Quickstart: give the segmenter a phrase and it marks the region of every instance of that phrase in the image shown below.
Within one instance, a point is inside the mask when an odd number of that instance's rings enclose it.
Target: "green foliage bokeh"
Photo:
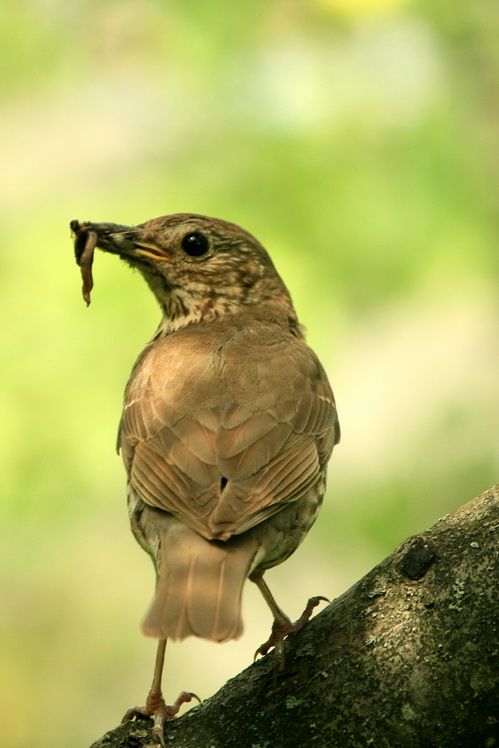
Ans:
[[[0,10],[2,62],[0,125],[1,200],[0,305],[2,324],[2,409],[1,594],[0,745],[8,747],[86,745],[117,723],[127,707],[144,699],[152,672],[154,644],[141,638],[137,625],[152,592],[154,572],[128,532],[123,469],[113,450],[124,385],[133,362],[158,323],[158,310],[145,284],[112,257],[96,256],[92,306],[84,308],[68,228],[71,219],[133,223],[176,211],[200,212],[240,223],[265,243],[290,290],[313,345],[329,372],[338,403],[344,438],[332,458],[328,497],[318,523],[296,556],[268,577],[276,595],[290,615],[298,615],[308,594],[337,595],[401,542],[497,481],[499,463],[497,369],[499,362],[497,280],[499,30],[493,2],[382,0],[335,0],[250,2],[157,0],[21,0]],[[245,606],[246,634],[240,642],[222,646],[188,641],[169,649],[165,685],[169,699],[185,688],[205,697],[252,659],[252,653],[267,636],[270,616],[254,590],[248,590]]]

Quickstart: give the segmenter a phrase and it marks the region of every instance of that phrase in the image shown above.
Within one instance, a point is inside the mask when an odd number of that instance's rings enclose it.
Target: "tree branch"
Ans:
[[[175,748],[291,748],[302,746],[350,748],[358,747],[451,748],[499,745],[499,607],[497,589],[499,574],[499,485],[445,518],[426,532],[405,541],[392,554],[287,641],[284,667],[280,672],[271,653],[228,682],[216,695],[166,726],[166,744]],[[149,719],[118,726],[90,748],[138,748],[151,740]]]

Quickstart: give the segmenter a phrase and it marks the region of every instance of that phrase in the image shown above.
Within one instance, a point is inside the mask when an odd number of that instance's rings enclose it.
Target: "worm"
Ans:
[[[71,223],[71,227],[75,233],[75,254],[77,262],[81,269],[81,275],[83,283],[82,288],[83,297],[88,306],[90,303],[90,293],[93,287],[92,267],[94,251],[97,245],[98,237],[97,233],[91,230],[79,233],[79,226],[76,221]]]

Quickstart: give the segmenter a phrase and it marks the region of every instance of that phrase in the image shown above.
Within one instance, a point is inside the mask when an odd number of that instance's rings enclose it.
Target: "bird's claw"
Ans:
[[[165,722],[174,718],[183,704],[190,702],[194,697],[200,704],[201,701],[197,695],[191,692],[181,692],[175,702],[170,705],[166,704],[162,695],[160,692],[151,691],[148,696],[145,705],[133,707],[127,710],[122,720],[122,724],[133,719],[138,715],[140,715],[153,718],[153,723],[152,734],[156,743],[143,748],[155,748],[158,744],[163,748],[166,746],[164,738],[164,728]]]
[[[313,611],[320,603],[322,601],[329,603],[329,599],[323,596],[314,596],[309,599],[305,608],[305,609],[299,619],[293,624],[296,628],[292,630],[297,631],[301,629],[310,618]]]
[[[299,618],[293,623],[287,616],[279,619],[274,619],[269,639],[261,645],[256,651],[254,657],[254,662],[259,655],[264,656],[273,648],[276,656],[280,663],[279,667],[282,668],[284,664],[284,659],[283,655],[284,647],[284,639],[290,634],[299,631],[309,620],[315,607],[320,604],[321,601],[330,602],[325,596],[314,596],[308,600],[305,609]]]

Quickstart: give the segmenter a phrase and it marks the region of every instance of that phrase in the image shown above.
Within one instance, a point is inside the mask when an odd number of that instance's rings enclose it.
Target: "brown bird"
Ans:
[[[151,555],[156,571],[156,591],[142,624],[143,634],[160,639],[153,684],[145,706],[127,711],[127,720],[137,712],[155,717],[154,738],[164,746],[163,726],[193,694],[183,692],[174,704],[167,707],[161,695],[161,678],[166,640],[196,636],[219,642],[237,638],[242,634],[241,592],[247,577],[258,586],[275,617],[270,638],[256,652],[264,655],[273,647],[282,659],[283,638],[305,624],[321,597],[310,598],[303,615],[293,624],[277,605],[263,578],[265,571],[290,557],[316,519],[326,487],[326,465],[340,433],[332,391],[320,362],[306,343],[288,292],[265,249],[252,235],[232,223],[199,215],[177,214],[153,219],[134,227],[106,223],[72,222],[77,260],[82,268],[85,298],[90,301],[92,255],[95,247],[117,255],[141,272],[157,299],[163,315],[157,331],[136,362],[127,385],[118,441],[128,476],[128,505],[132,530],[139,544]]]

